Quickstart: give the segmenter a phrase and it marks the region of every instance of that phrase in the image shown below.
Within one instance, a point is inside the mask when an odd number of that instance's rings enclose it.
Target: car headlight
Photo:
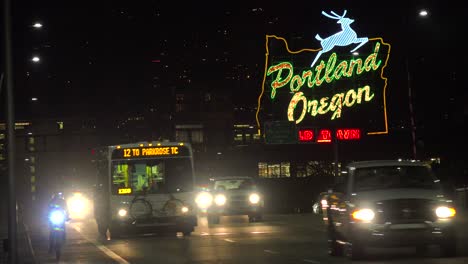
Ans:
[[[369,222],[373,220],[375,216],[375,213],[370,209],[367,208],[363,209],[357,210],[352,213],[352,218],[356,220],[367,222]]]
[[[437,217],[442,218],[450,218],[455,216],[456,212],[457,211],[453,208],[444,206],[441,206],[436,208],[435,212],[437,216]]]
[[[225,204],[226,202],[226,196],[222,194],[217,194],[219,195],[216,195],[214,200],[216,205],[221,206]]]
[[[211,194],[207,192],[200,192],[196,197],[195,201],[200,209],[205,209],[211,206],[212,202],[213,202],[213,198]]]
[[[250,194],[249,199],[250,203],[254,204],[258,204],[260,200],[260,196],[258,194],[254,193],[252,194]]]
[[[325,208],[329,205],[328,204],[327,200],[323,199],[322,198],[321,203],[322,207]]]
[[[121,209],[118,211],[118,215],[121,217],[125,217],[127,214],[128,213],[126,209]]]

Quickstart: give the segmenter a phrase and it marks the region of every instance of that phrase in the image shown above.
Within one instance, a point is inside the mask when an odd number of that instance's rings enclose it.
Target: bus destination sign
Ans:
[[[177,156],[187,156],[189,152],[188,151],[187,147],[179,146],[159,146],[155,147],[140,147],[122,148],[114,150],[112,154],[112,158],[138,158],[157,157],[172,156],[170,157]]]

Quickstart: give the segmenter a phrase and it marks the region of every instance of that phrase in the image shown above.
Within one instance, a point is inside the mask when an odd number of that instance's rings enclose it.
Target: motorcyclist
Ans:
[[[58,210],[63,210],[65,214],[65,220],[67,221],[69,220],[68,207],[63,194],[62,192],[56,192],[58,193],[54,193],[49,201],[48,206],[48,215],[47,213],[48,217],[52,211],[55,210],[60,209]],[[50,219],[48,220],[50,232],[49,233],[49,252],[50,254],[53,250],[53,239],[52,237],[53,233],[53,229],[54,227]],[[62,237],[63,241],[66,241],[66,230],[65,225],[61,228],[63,228]]]

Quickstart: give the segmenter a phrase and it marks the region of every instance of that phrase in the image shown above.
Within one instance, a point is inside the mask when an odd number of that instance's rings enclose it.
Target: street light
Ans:
[[[33,56],[31,60],[35,63],[41,62],[40,61],[40,57],[36,56]]]
[[[419,16],[422,17],[426,17],[428,15],[428,11],[424,9],[423,9],[419,11]]]
[[[39,29],[40,27],[41,29],[43,25],[41,23],[37,22],[32,25],[33,27]]]
[[[412,86],[411,84],[412,80],[410,70],[409,60],[408,47],[406,47],[405,62],[407,77],[408,97],[410,117],[410,125],[412,141],[412,153],[413,159],[417,159],[416,133],[416,126],[414,110],[413,105],[413,98],[412,100],[413,95]],[[424,18],[424,17],[428,16],[428,11],[424,9],[419,10],[419,16]],[[409,24],[408,18],[406,18],[406,37],[408,36]],[[407,37],[404,39],[408,41]]]

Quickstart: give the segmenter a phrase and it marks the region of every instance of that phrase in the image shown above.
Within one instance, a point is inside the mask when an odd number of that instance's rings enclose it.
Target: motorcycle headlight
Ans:
[[[53,210],[50,214],[49,218],[52,223],[52,224],[56,225],[60,225],[64,223],[65,221],[65,216],[64,212],[63,212],[59,210]]]
[[[455,216],[456,212],[457,211],[453,208],[444,206],[441,206],[436,208],[435,212],[437,216],[437,217],[442,218],[451,218]]]
[[[205,209],[211,206],[212,202],[213,202],[213,198],[211,194],[207,192],[200,192],[196,197],[195,201],[200,209]]]
[[[214,201],[215,199],[215,204],[219,206],[223,206],[226,202],[226,196],[222,194],[218,194],[217,196],[216,194]]]
[[[367,222],[369,222],[373,220],[375,216],[375,214],[372,209],[364,208],[366,209],[361,209],[357,210],[352,213],[352,218],[356,220]]]
[[[250,203],[254,204],[258,204],[260,200],[260,196],[258,194],[254,193],[252,194],[250,194],[249,199]]]

